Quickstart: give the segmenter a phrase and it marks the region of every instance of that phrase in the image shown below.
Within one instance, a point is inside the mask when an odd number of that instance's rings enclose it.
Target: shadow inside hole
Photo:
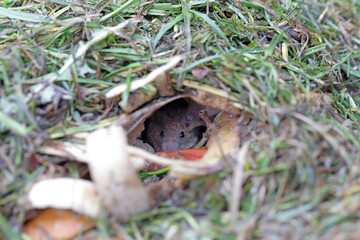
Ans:
[[[199,117],[199,110],[205,107],[187,98],[181,98],[183,99],[178,99],[171,102],[159,109],[150,117],[145,121],[145,129],[141,135],[141,139],[153,147],[155,152],[172,151],[192,148],[199,142],[207,128],[205,122]]]

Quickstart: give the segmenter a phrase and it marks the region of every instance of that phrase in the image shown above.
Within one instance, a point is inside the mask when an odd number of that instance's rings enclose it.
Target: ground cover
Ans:
[[[251,117],[251,141],[243,170],[239,169],[235,158],[225,159],[227,166],[222,172],[192,181],[157,209],[133,219],[130,224],[115,224],[108,218],[98,220],[95,231],[100,237],[113,236],[123,231],[133,238],[156,239],[176,237],[180,239],[236,239],[354,239],[358,236],[360,167],[360,110],[360,4],[356,1],[182,1],[103,1],[99,2],[55,1],[28,1],[4,0],[0,9],[0,209],[0,228],[7,238],[18,237],[25,219],[25,210],[20,203],[21,197],[28,191],[30,184],[41,177],[78,176],[81,169],[77,164],[37,152],[48,139],[60,139],[74,133],[90,131],[110,124],[121,112],[118,102],[127,103],[130,87],[117,102],[104,97],[114,86],[147,76],[152,70],[169,62],[177,54],[185,58],[168,73],[174,81],[174,89],[182,90],[188,81],[195,81],[228,93],[227,97],[235,102],[235,106]],[[231,187],[240,171],[243,183],[239,191]],[[236,211],[229,211],[235,193],[241,198]],[[142,92],[151,92],[151,87],[146,87]]]

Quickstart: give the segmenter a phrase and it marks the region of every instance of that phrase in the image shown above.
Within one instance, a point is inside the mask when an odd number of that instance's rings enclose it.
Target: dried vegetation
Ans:
[[[130,224],[114,224],[108,219],[97,222],[96,235],[109,236],[126,232],[130,237],[149,239],[236,239],[357,239],[360,208],[360,90],[360,5],[359,1],[219,1],[210,0],[188,1],[61,1],[31,1],[3,0],[0,12],[0,230],[10,239],[17,239],[26,214],[19,201],[33,181],[40,178],[66,176],[81,177],[81,167],[62,158],[39,154],[37,149],[50,139],[68,137],[71,141],[71,134],[90,131],[115,122],[121,110],[118,101],[125,105],[128,100],[131,81],[145,77],[154,69],[167,63],[176,55],[184,55],[184,60],[169,72],[175,88],[181,90],[185,86],[208,89],[235,102],[235,107],[244,111],[241,120],[241,142],[237,155],[226,159],[227,170],[189,182],[186,188],[177,191],[159,208],[134,218]],[[106,94],[119,83],[129,84],[120,99],[107,99]],[[151,85],[139,89],[151,95]]]

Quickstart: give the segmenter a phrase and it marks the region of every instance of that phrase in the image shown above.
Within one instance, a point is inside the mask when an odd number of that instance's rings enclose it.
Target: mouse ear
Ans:
[[[160,122],[164,122],[166,120],[164,114],[161,114],[160,109],[161,111],[161,108],[159,109],[154,112],[153,113],[150,117],[153,121]]]
[[[186,127],[189,130],[193,129],[195,127],[200,126],[204,126],[205,124],[205,122],[201,119],[199,115],[199,111],[201,108],[200,104],[196,109],[192,107],[189,107],[186,112],[182,115],[180,119],[181,121]]]
[[[187,120],[186,117],[182,118],[181,120],[184,124],[185,125],[185,129],[186,131],[190,131],[197,127],[204,126],[206,127],[206,125],[204,121],[200,118],[196,120],[190,121]]]

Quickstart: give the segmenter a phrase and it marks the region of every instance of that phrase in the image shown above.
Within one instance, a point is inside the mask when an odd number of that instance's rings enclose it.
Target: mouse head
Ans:
[[[204,123],[199,121],[195,123],[196,122],[189,122],[181,116],[164,115],[161,111],[159,114],[154,114],[151,118],[146,127],[147,129],[147,141],[157,152],[162,151],[169,151],[187,149],[191,148],[196,145],[202,136],[202,132],[204,132]]]
[[[202,132],[204,132],[205,124],[203,120],[198,116],[198,112],[193,111],[193,114],[188,114],[189,107],[185,101],[175,101],[157,110],[149,119],[145,124],[145,139],[157,152],[162,151],[169,151],[186,149],[194,147],[202,136]]]
[[[201,137],[201,133],[200,128],[188,128],[183,122],[178,121],[171,123],[167,127],[159,132],[159,137],[161,140],[161,147],[162,151],[167,151],[187,149],[191,148],[197,144]]]

